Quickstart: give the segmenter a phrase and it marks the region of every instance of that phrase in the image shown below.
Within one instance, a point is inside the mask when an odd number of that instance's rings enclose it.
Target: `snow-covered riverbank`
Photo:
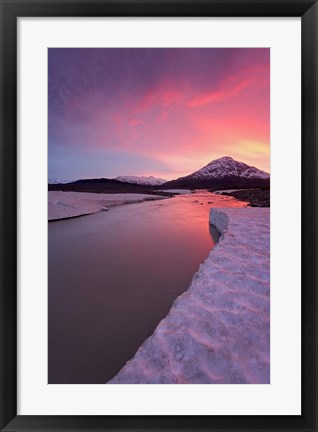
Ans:
[[[270,383],[270,377],[270,315],[270,208],[223,208],[211,209],[210,222],[223,234],[217,246],[212,250],[195,275],[188,290],[176,299],[168,314],[158,325],[153,335],[145,341],[134,356],[109,383],[214,383],[218,384],[233,383]]]
[[[86,215],[108,210],[111,206],[129,203],[136,203],[151,200],[155,200],[167,198],[163,196],[143,194],[105,194],[76,192],[48,191],[48,220],[50,221],[69,218]]]

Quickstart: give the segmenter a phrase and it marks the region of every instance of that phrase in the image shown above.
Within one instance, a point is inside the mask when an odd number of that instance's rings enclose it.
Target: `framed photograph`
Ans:
[[[134,430],[296,430],[317,431],[317,101],[317,1],[157,1],[27,1],[1,0],[1,387],[1,431]]]

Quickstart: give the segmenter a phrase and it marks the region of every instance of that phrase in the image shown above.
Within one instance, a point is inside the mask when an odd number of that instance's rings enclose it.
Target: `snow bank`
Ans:
[[[158,325],[153,335],[145,341],[134,356],[109,383],[213,383],[217,384],[236,383],[270,383],[270,348],[269,294],[270,290],[270,219],[269,208],[223,208],[210,210],[210,222],[223,234],[217,244],[195,274],[188,290],[176,299],[169,313]]]
[[[108,210],[111,206],[129,203],[136,203],[149,200],[154,200],[168,198],[162,196],[143,194],[104,194],[75,192],[50,191],[48,193],[48,220],[50,221],[86,215]]]

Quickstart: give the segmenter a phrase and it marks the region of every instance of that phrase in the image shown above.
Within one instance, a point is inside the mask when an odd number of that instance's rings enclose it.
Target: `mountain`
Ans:
[[[236,161],[230,157],[222,157],[211,162],[202,168],[187,176],[181,177],[175,180],[169,181],[164,184],[164,188],[177,188],[200,189],[208,189],[212,190],[223,189],[237,189],[246,188],[269,187],[270,183],[270,175],[264,171],[258,169],[241,162]]]
[[[167,182],[167,180],[160,178],[156,178],[152,176],[147,177],[143,176],[119,176],[114,179],[117,180],[128,183],[144,185],[151,185],[158,186],[163,184]]]
[[[61,180],[57,178],[49,178],[48,180],[48,184],[64,184],[73,182],[73,180]]]
[[[89,179],[83,179],[77,180],[73,182],[65,184],[57,183],[48,185],[48,191],[70,191],[79,192],[102,193],[152,193],[152,194],[156,193],[155,189],[159,186],[148,185],[133,183],[126,182],[115,179],[103,178],[91,178]]]
[[[74,184],[122,184],[122,182],[118,180],[114,179],[104,178],[91,178],[87,179],[80,179],[73,182],[71,183]]]
[[[68,191],[89,192],[96,193],[112,193],[116,192],[120,193],[127,190],[127,184],[114,179],[100,178],[93,178],[88,179],[82,179],[71,182],[64,184],[60,183],[49,183],[48,187],[49,191],[55,191],[59,190]]]

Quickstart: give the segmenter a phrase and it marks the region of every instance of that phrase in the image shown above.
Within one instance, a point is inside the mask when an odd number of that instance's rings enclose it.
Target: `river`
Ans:
[[[78,218],[49,223],[48,232],[48,384],[90,384],[107,383],[135,353],[144,340],[152,334],[158,324],[167,314],[174,300],[187,289],[195,272],[219,239],[219,234],[209,223],[209,208],[231,206],[239,207],[247,205],[229,197],[198,191],[197,193],[177,196],[173,198],[113,207],[108,211]]]

